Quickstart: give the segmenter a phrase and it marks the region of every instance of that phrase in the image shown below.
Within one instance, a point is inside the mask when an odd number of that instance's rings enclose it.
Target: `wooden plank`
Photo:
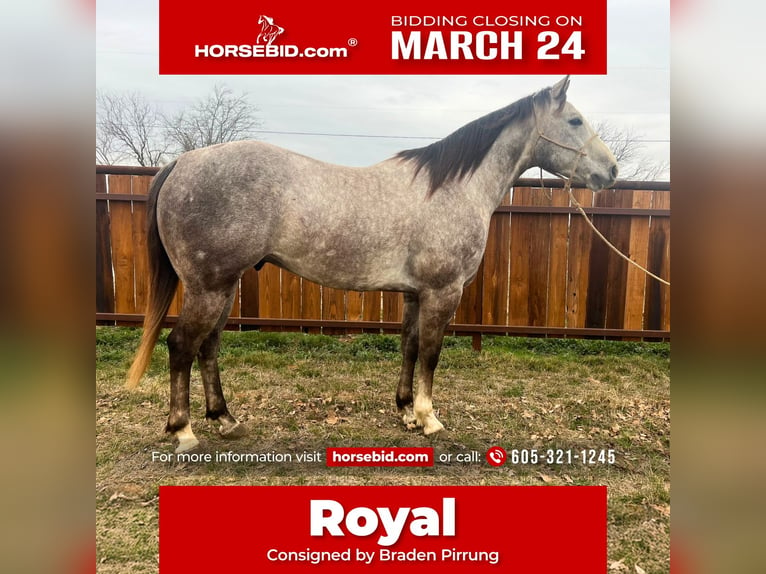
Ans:
[[[345,291],[340,289],[336,289],[322,286],[322,319],[327,320],[345,320],[346,316]],[[345,334],[345,329],[331,328],[323,328],[322,333],[330,335],[340,335]]]
[[[307,319],[322,319],[321,311],[322,303],[322,289],[320,285],[306,279],[302,279],[301,290],[301,317]],[[320,333],[322,328],[316,327],[311,327],[304,330],[309,333]]]
[[[147,231],[146,202],[132,202],[132,229],[135,281],[135,304],[138,312],[142,312],[146,309],[148,293],[148,281],[149,273],[148,269],[147,238],[146,229]],[[131,194],[138,196],[147,196],[152,176],[131,176]]]
[[[482,295],[481,302],[482,324],[495,325],[507,325],[507,315],[508,289],[509,284],[508,263],[510,255],[510,214],[494,214],[490,221],[487,246],[485,251],[481,284]]]
[[[590,216],[599,215],[614,215],[628,217],[632,217],[637,215],[644,216],[670,216],[670,210],[660,209],[641,209],[614,207],[603,207],[584,207],[585,214]],[[571,215],[579,212],[575,207],[561,206],[547,206],[515,205],[505,206],[501,205],[496,208],[494,213],[513,213],[540,214],[565,215]]]
[[[384,291],[382,298],[382,320],[385,322],[392,322],[399,323],[402,321],[403,305],[403,294],[396,292],[390,292]],[[386,329],[384,333],[396,333],[400,332],[400,329]]]
[[[613,249],[609,248],[609,257],[607,281],[606,328],[617,329],[623,328],[625,311],[627,282],[627,273],[629,265],[625,259],[619,256]],[[628,254],[630,246],[630,237],[631,219],[624,217],[612,217],[609,233],[606,237],[620,253]],[[633,190],[614,190],[614,206],[630,208],[633,196]]]
[[[111,238],[115,288],[115,313],[136,313],[135,292],[134,256],[131,204],[126,202],[110,202]],[[108,193],[130,194],[131,186],[131,176],[110,176],[108,182]]]
[[[546,325],[558,327],[564,327],[566,323],[567,283],[567,273],[569,230],[569,215],[552,215],[550,226],[550,248],[548,274],[548,292]],[[564,207],[569,205],[569,197],[564,189],[551,189],[551,205],[557,207]]]
[[[508,325],[530,325],[530,267],[532,263],[531,251],[537,216],[521,213],[516,213],[511,216],[510,235],[510,284],[508,304]],[[532,189],[527,187],[522,188],[516,187],[513,193],[513,205],[529,205],[532,200]]]
[[[476,276],[472,282],[464,288],[462,297],[454,318],[453,323],[464,324],[481,324],[482,318],[482,287],[484,268],[483,260],[478,269]]]
[[[348,321],[362,321],[363,319],[364,293],[357,291],[346,291],[346,317]],[[349,328],[346,333],[363,333],[362,329],[358,328]]]
[[[284,269],[280,269],[281,279],[281,287],[280,291],[281,299],[281,316],[284,318],[293,318],[297,319],[301,318],[302,292],[301,277]],[[285,330],[294,330],[286,327]]]
[[[270,263],[266,263],[263,268],[260,269],[258,285],[259,289],[259,309],[260,317],[269,318],[281,318],[281,281],[280,268]],[[282,331],[282,327],[275,327],[268,330]]]
[[[623,327],[627,329],[641,329],[643,325],[644,303],[647,277],[644,272],[633,265],[628,265],[626,282],[625,311]],[[649,229],[650,217],[635,217],[631,219],[630,230],[630,244],[628,256],[639,265],[646,267],[648,258]],[[653,192],[636,190],[633,194],[632,206],[636,208],[646,208],[651,206]]]
[[[664,248],[661,252],[662,257],[659,276],[670,282],[671,274],[671,249],[670,218],[664,218],[664,223],[659,224],[665,237]],[[669,286],[660,283],[660,288],[662,307],[662,315],[661,330],[671,330],[671,291]],[[663,209],[670,209],[670,191],[659,192],[659,198],[658,202]]]
[[[594,235],[590,247],[590,262],[588,270],[588,291],[585,327],[590,328],[604,328],[606,323],[607,288],[609,269],[609,247],[599,238]],[[615,200],[615,190],[604,190],[595,194],[594,201],[595,206],[612,207]],[[613,216],[599,216],[592,217],[593,225],[608,238],[611,234],[611,225]]]
[[[551,216],[547,214],[530,215],[527,220],[529,227],[529,235],[530,239],[529,248],[528,291],[528,324],[532,326],[545,326],[547,319],[548,287],[548,275],[550,262],[551,224]],[[530,192],[530,205],[537,206],[550,206],[552,198],[552,190],[545,188],[532,188]]]
[[[175,295],[173,299],[169,308],[168,315],[179,315],[181,311],[183,304],[183,283],[179,282]]]
[[[571,215],[570,224],[570,236],[567,259],[566,328],[584,328],[587,317],[588,290],[591,244],[593,237],[593,233],[589,225],[581,215]],[[592,205],[594,193],[589,190],[581,189],[576,189],[572,191],[576,200],[584,207]]]
[[[367,321],[382,322],[382,297],[383,293],[380,291],[372,291],[363,293],[363,320]],[[380,332],[378,328],[374,330],[364,330],[367,332]]]
[[[260,300],[258,282],[258,273],[253,267],[245,272],[240,280],[240,317],[256,318],[260,317],[259,312],[259,304]],[[250,325],[243,325],[241,330],[253,330],[258,328]]]
[[[112,252],[110,232],[110,218],[107,201],[96,201],[96,311],[104,313],[114,313],[115,309],[114,287],[112,263]],[[106,175],[98,174],[96,178],[96,193],[106,193]],[[114,325],[114,321],[101,321],[96,324],[109,325]]]
[[[652,218],[650,223],[649,240],[649,250],[647,268],[652,272],[669,281],[670,277],[670,218]],[[651,278],[647,278],[644,324],[644,329],[670,330],[670,288]],[[660,208],[670,208],[670,192],[662,191],[656,191],[653,198],[653,206]]]
[[[229,312],[229,317],[236,318],[241,317],[241,278],[237,283],[235,291],[234,302],[233,300],[232,306]]]

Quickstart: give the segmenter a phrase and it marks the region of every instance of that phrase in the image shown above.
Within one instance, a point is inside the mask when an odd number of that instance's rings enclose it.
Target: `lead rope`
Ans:
[[[559,147],[576,152],[576,156],[573,162],[569,177],[563,178],[565,182],[564,189],[567,193],[572,203],[577,210],[583,217],[595,234],[599,237],[619,256],[651,277],[664,284],[670,287],[670,282],[658,276],[639,264],[623,253],[612,244],[595,226],[573,194],[571,188],[571,180],[579,164],[580,158],[587,155],[583,150],[593,139],[597,137],[595,133],[578,149],[558,142],[548,137],[540,130],[537,118],[536,109],[532,106],[535,119],[535,126],[538,136],[534,147],[541,138]],[[542,168],[540,174],[542,187]]]

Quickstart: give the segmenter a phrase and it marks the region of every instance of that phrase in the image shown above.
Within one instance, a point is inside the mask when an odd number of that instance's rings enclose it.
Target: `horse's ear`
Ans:
[[[570,81],[570,76],[568,75],[554,85],[551,89],[551,94],[554,102],[558,104],[561,108],[566,101],[566,93],[568,89]]]

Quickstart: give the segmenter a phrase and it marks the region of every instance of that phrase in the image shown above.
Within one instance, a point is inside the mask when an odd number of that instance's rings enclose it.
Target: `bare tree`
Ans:
[[[119,163],[123,154],[117,150],[117,143],[110,130],[103,129],[97,123],[96,134],[96,160],[98,164],[111,165]]]
[[[619,127],[609,121],[603,120],[593,124],[594,129],[605,143],[611,150],[617,160],[620,171],[619,179],[642,181],[650,181],[668,177],[669,165],[668,161],[659,161],[646,155],[645,144],[641,142],[641,138],[631,127],[623,128]]]
[[[162,134],[162,116],[159,110],[148,102],[143,96],[135,92],[120,94],[99,91],[96,96],[97,108],[97,124],[96,151],[97,161],[112,163],[119,161],[134,161],[143,166],[158,166],[165,160],[169,147]]]
[[[188,110],[184,110],[172,117],[164,119],[166,139],[175,152],[179,153],[215,144],[244,139],[253,138],[255,130],[262,125],[256,114],[258,110],[249,100],[246,93],[237,95],[227,86],[216,85],[211,95],[199,101]]]

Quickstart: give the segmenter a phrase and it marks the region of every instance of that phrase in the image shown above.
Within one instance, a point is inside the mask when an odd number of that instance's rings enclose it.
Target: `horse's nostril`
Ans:
[[[614,179],[617,179],[618,173],[619,171],[617,165],[614,165],[611,169],[611,174]]]

